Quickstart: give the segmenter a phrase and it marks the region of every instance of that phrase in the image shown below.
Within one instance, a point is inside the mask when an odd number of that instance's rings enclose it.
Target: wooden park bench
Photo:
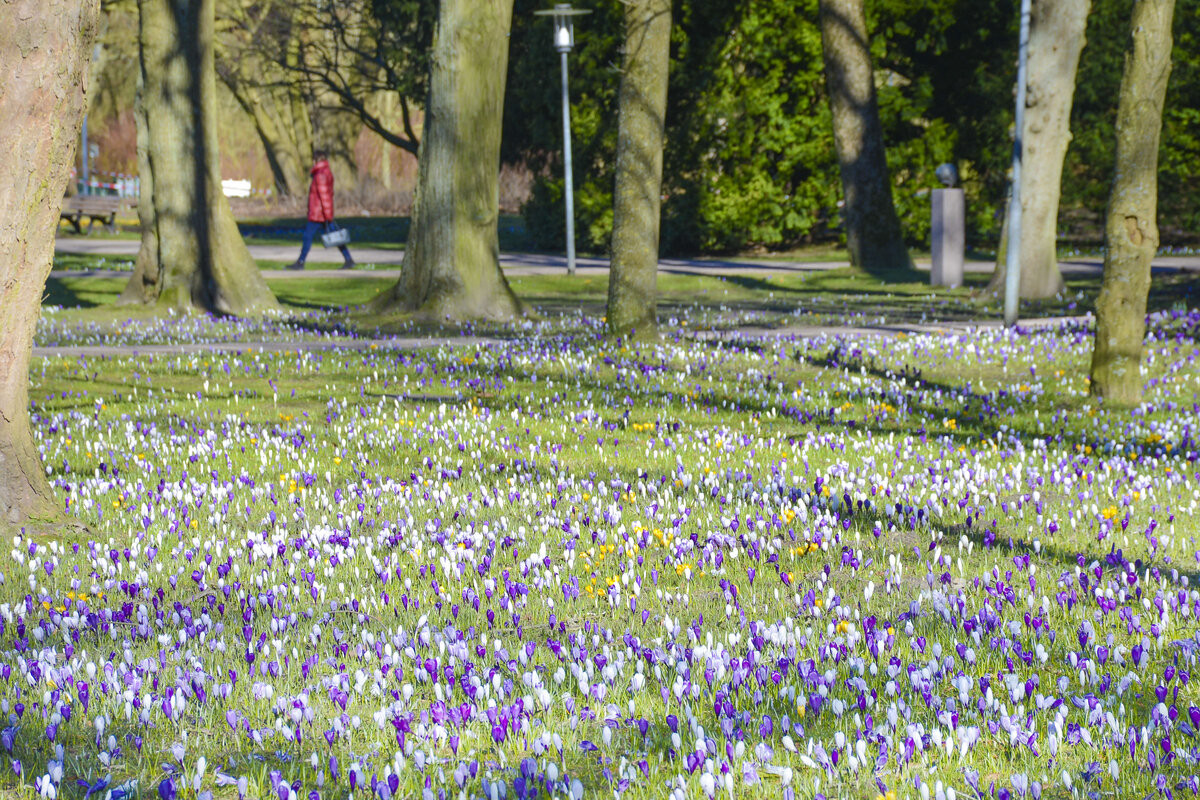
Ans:
[[[76,233],[83,234],[82,221],[84,217],[88,218],[88,233],[90,236],[94,224],[98,221],[111,233],[117,233],[115,218],[119,211],[130,204],[129,199],[116,196],[100,195],[76,195],[64,198],[61,216],[72,224]]]

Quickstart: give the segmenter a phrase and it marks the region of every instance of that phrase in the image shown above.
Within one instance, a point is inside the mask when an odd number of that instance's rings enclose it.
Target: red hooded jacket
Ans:
[[[310,172],[312,179],[308,199],[308,220],[314,222],[325,223],[333,221],[334,217],[333,176],[327,160],[321,160],[314,165]]]

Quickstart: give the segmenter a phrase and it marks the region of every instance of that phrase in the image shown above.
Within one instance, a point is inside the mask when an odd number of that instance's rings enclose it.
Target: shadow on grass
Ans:
[[[110,294],[102,291],[80,291],[81,288],[88,286],[79,280],[66,280],[50,277],[46,283],[43,294],[42,304],[67,308],[79,308],[83,309],[94,308],[111,303],[116,299],[117,293]],[[103,288],[98,284],[92,284],[90,288],[99,289]]]

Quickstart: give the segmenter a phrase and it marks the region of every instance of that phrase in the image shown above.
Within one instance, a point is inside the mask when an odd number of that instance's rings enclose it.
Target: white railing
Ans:
[[[222,180],[222,189],[225,197],[245,198],[250,197],[252,192],[252,186],[250,180]]]

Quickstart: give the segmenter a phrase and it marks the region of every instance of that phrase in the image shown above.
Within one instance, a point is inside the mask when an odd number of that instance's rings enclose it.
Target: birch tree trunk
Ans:
[[[611,266],[606,323],[611,333],[649,335],[656,329],[656,285],[659,244],[662,172],[671,26],[671,0],[625,0],[625,49],[619,99],[619,124],[615,183]]]
[[[213,42],[214,0],[139,0],[140,123],[144,123],[145,136],[139,130],[139,167],[143,170],[139,212],[143,227],[141,247],[133,275],[121,296],[121,302],[153,304],[240,316],[278,307],[240,235],[220,183]]]
[[[99,11],[99,0],[8,0],[0,5],[0,119],[0,217],[0,317],[5,321],[0,327],[0,529],[9,534],[22,527],[39,528],[65,521],[62,504],[53,496],[31,431],[28,393],[31,352],[45,283],[52,266],[54,241],[65,188],[73,161],[86,102],[89,56]]]
[[[498,183],[503,104],[513,0],[442,0],[433,41],[427,111],[419,157],[419,173],[410,234],[399,281],[372,303],[377,309],[407,312],[419,311],[450,318],[508,318],[523,311],[500,269],[497,223],[499,214]]]
[[[833,121],[834,139],[843,187],[845,231],[851,264],[871,273],[890,273],[913,270],[893,201],[870,55],[863,0],[819,0],[819,12],[825,73]]]
[[[1173,0],[1135,0],[1119,96],[1114,173],[1106,220],[1106,252],[1102,288],[1096,304],[1096,336],[1091,368],[1091,393],[1116,406],[1134,406],[1141,402],[1143,384],[1140,370],[1152,260],[1158,251],[1157,206],[1157,171],[1163,107],[1171,67]]]
[[[1024,299],[1046,299],[1061,292],[1064,285],[1057,258],[1057,224],[1063,164],[1071,137],[1070,120],[1078,64],[1085,42],[1086,24],[1092,0],[1032,0],[1031,9],[1027,88],[1024,127],[1022,133],[1022,208],[1020,297]],[[1007,241],[1002,238],[993,275],[988,292],[1002,294],[1005,286]]]

